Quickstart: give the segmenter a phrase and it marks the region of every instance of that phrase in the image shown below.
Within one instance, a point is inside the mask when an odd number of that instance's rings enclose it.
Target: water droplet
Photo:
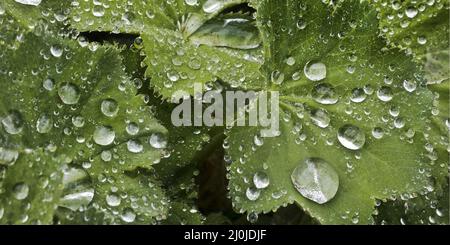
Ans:
[[[102,160],[106,162],[107,162],[111,161],[112,157],[112,155],[111,151],[105,150],[107,151],[102,151],[101,155],[100,155]]]
[[[54,84],[55,84],[54,80],[50,79],[52,78],[48,78],[43,81],[43,85],[44,89],[46,89],[48,91],[52,91],[54,88]]]
[[[418,10],[415,8],[411,6],[411,7],[406,8],[405,13],[408,18],[413,18],[418,14]]]
[[[284,73],[281,72],[277,70],[276,70],[272,72],[271,76],[271,80],[273,84],[279,85],[283,83],[285,77]]]
[[[18,158],[19,156],[19,152],[15,150],[6,149],[2,147],[0,147],[0,165],[5,165],[9,166],[14,164]]]
[[[129,140],[127,143],[127,147],[128,151],[129,151],[133,153],[139,153],[143,151],[143,146],[139,141],[135,140]]]
[[[302,19],[301,19],[297,21],[296,25],[299,30],[302,30],[306,28],[306,22]]]
[[[246,197],[251,201],[256,201],[259,197],[261,192],[260,191],[260,190],[254,187],[249,187],[248,189],[247,187],[246,193]]]
[[[340,143],[346,148],[352,150],[358,150],[362,148],[364,146],[365,142],[365,135],[363,131],[361,131],[359,127],[352,125],[348,124],[343,126],[338,130],[338,132],[337,136]]]
[[[194,6],[198,5],[198,0],[185,0],[185,3],[190,6]]]
[[[23,200],[28,197],[29,191],[29,186],[26,184],[22,182],[17,184],[13,187],[13,193],[14,197],[18,200]]]
[[[286,59],[286,64],[290,66],[291,66],[295,65],[296,61],[294,57],[290,57]]]
[[[372,131],[372,136],[376,139],[381,139],[384,135],[384,131],[383,129],[379,127],[375,127]]]
[[[108,194],[106,197],[106,201],[109,206],[114,207],[119,206],[121,202],[121,198],[115,194]]]
[[[40,116],[36,123],[36,130],[40,133],[42,134],[50,132],[53,126],[53,121],[50,117],[45,114],[44,114]]]
[[[377,96],[380,100],[384,102],[388,102],[392,100],[393,96],[393,95],[392,91],[390,87],[382,86],[377,92]]]
[[[404,80],[403,82],[403,86],[406,91],[411,93],[415,91],[417,87],[417,83],[414,81]]]
[[[338,103],[338,94],[337,94],[332,86],[326,83],[321,83],[314,86],[314,87],[312,91],[312,96],[315,101],[321,104],[329,105]]]
[[[331,121],[327,111],[322,109],[314,109],[311,113],[311,119],[313,123],[317,126],[321,128],[325,128],[329,126],[330,122]]]
[[[264,172],[260,171],[258,172],[256,172],[253,177],[253,182],[256,188],[261,189],[267,188],[269,186],[270,182],[268,175]]]
[[[364,93],[364,89],[360,88],[356,88],[352,90],[351,98],[350,98],[352,102],[359,103],[364,102],[367,96],[365,92]]]
[[[63,48],[59,45],[52,45],[50,49],[50,51],[53,56],[57,58],[61,57],[63,53]]]
[[[26,5],[38,6],[41,2],[43,0],[15,0],[15,2],[20,3]]]
[[[339,176],[332,166],[324,160],[320,158],[308,158],[295,168],[291,175],[291,179],[294,186],[301,195],[308,199],[320,204],[323,204],[330,201],[336,195],[339,185]]]
[[[167,141],[163,134],[157,133],[155,133],[151,135],[149,139],[149,142],[151,146],[157,149],[162,149],[167,147]]]
[[[307,63],[304,68],[304,73],[307,78],[312,81],[319,81],[325,79],[327,74],[326,65],[322,63],[314,61],[311,61]]]
[[[94,195],[94,190],[91,185],[88,174],[84,170],[80,168],[67,168],[63,170],[63,182],[62,180],[64,186],[63,195],[60,199],[58,205],[64,207],[71,209],[72,211],[76,211],[83,207],[89,205],[93,199]]]
[[[114,142],[115,137],[115,133],[111,126],[97,126],[95,130],[93,136],[94,141],[99,145],[105,146],[109,145]]]
[[[2,119],[2,124],[6,132],[13,135],[18,134],[22,131],[24,122],[22,116],[19,111],[11,110],[8,115]]]
[[[78,88],[76,85],[69,83],[67,83],[59,88],[58,93],[59,96],[63,103],[68,105],[72,105],[77,104],[80,98],[80,93]]]
[[[135,135],[139,133],[139,127],[136,123],[132,122],[131,122],[127,124],[126,128],[126,132],[130,135]]]
[[[124,222],[129,223],[134,222],[135,218],[136,218],[136,214],[134,212],[131,208],[125,208],[122,213],[120,217],[121,217],[121,218]]]
[[[219,10],[223,7],[226,2],[227,1],[221,0],[207,0],[204,4],[202,8],[205,13],[213,13]]]
[[[249,221],[251,223],[256,223],[258,219],[258,213],[254,212],[248,212],[247,217],[247,221]]]
[[[103,6],[99,5],[95,5],[92,10],[93,15],[96,17],[100,17],[104,16],[105,12],[105,10]]]
[[[115,117],[117,114],[119,110],[118,102],[113,99],[105,99],[107,100],[103,100],[101,104],[101,110],[104,115],[108,117]]]

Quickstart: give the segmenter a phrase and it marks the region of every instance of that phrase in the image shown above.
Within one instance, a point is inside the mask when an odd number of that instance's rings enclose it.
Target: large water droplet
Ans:
[[[185,3],[190,6],[194,6],[198,5],[198,0],[185,0]]]
[[[253,177],[253,182],[256,188],[261,189],[267,188],[269,186],[270,182],[268,175],[264,172],[260,171],[258,172],[256,172]]]
[[[337,94],[332,86],[326,83],[321,83],[314,86],[314,87],[312,91],[312,96],[314,100],[321,104],[329,105],[338,103],[338,94]]]
[[[308,199],[320,204],[323,204],[329,201],[336,195],[339,185],[339,176],[332,166],[324,160],[320,158],[308,158],[295,168],[291,175],[291,179],[294,186],[301,195]]]
[[[80,98],[80,93],[78,88],[76,85],[69,83],[67,83],[59,88],[58,93],[59,96],[63,103],[68,105],[72,105],[77,104]]]
[[[405,13],[408,18],[413,18],[418,14],[418,10],[415,8],[411,6],[411,7],[406,8]]]
[[[22,131],[23,127],[24,121],[20,112],[13,110],[9,112],[7,116],[2,119],[2,124],[6,132],[10,134],[18,134]]]
[[[98,144],[104,146],[110,145],[114,141],[115,137],[115,133],[111,126],[97,126],[95,130],[93,136],[94,141]]]
[[[327,111],[322,109],[314,109],[311,113],[311,119],[313,123],[317,126],[321,128],[325,128],[329,126],[330,122],[331,121]]]
[[[417,87],[417,83],[414,81],[404,80],[403,82],[403,86],[406,91],[411,93],[415,91]]]
[[[41,2],[43,0],[15,0],[15,2],[20,3],[26,5],[38,6]]]
[[[18,200],[23,200],[28,197],[29,191],[29,186],[26,184],[22,182],[17,184],[13,187],[13,193],[14,197]]]
[[[36,123],[36,130],[40,133],[42,134],[50,132],[53,126],[53,122],[51,118],[48,115],[44,114],[40,116]]]
[[[304,73],[307,78],[312,81],[319,81],[325,79],[327,74],[326,65],[320,62],[312,61],[311,61],[307,63],[304,68]]]
[[[104,115],[108,117],[113,117],[117,115],[119,108],[117,101],[116,101],[113,99],[105,99],[107,100],[103,100],[101,104],[101,110]]]
[[[353,125],[348,124],[343,126],[338,130],[338,132],[337,136],[340,143],[346,148],[352,150],[358,150],[362,148],[364,146],[365,142],[365,135],[363,131],[358,127]]]
[[[164,135],[159,133],[155,133],[151,135],[149,139],[149,142],[151,146],[157,149],[162,149],[167,147],[167,141]]]

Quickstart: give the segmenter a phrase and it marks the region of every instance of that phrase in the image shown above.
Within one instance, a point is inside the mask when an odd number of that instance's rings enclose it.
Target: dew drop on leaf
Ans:
[[[255,201],[259,198],[261,191],[258,189],[254,187],[249,187],[248,189],[247,187],[246,193],[246,197],[251,201]]]
[[[47,90],[48,91],[52,91],[54,89],[54,85],[55,83],[53,79],[49,78],[48,78],[44,80],[43,83],[43,88]]]
[[[115,136],[115,131],[109,126],[97,126],[95,130],[93,136],[94,141],[99,145],[105,146],[109,145],[114,142]]]
[[[332,166],[324,160],[320,158],[308,158],[299,164],[294,170],[291,175],[291,179],[294,186],[299,193],[306,198],[320,204],[323,204],[330,201],[336,194],[339,186],[339,176]]]
[[[269,186],[270,182],[269,177],[265,172],[259,171],[260,172],[256,172],[253,177],[253,182],[256,188],[261,189],[267,188]]]
[[[150,136],[149,141],[150,144],[153,148],[160,149],[166,148],[167,144],[167,141],[163,134],[157,133],[155,133]]]
[[[131,223],[135,221],[136,217],[136,215],[134,211],[130,208],[125,208],[122,213],[121,216],[120,216],[123,221],[127,223]]]
[[[19,156],[19,152],[15,150],[6,149],[2,147],[0,147],[0,165],[12,165],[15,163]]]
[[[18,134],[22,131],[24,122],[22,117],[21,113],[15,110],[13,110],[9,112],[7,116],[2,119],[2,124],[6,132],[13,135]]]
[[[29,191],[29,186],[25,183],[22,182],[17,184],[13,187],[13,193],[14,197],[18,200],[23,200],[28,197]]]
[[[50,49],[50,51],[53,56],[57,58],[61,57],[63,53],[63,48],[59,45],[52,45]]]
[[[321,83],[314,86],[314,87],[312,91],[312,96],[315,101],[321,104],[328,105],[335,104],[337,103],[339,98],[333,87],[329,84],[325,83]]]
[[[313,124],[321,128],[325,128],[329,126],[330,122],[331,121],[327,111],[323,109],[314,109],[311,113],[311,119],[313,123]]]
[[[139,153],[143,151],[143,146],[139,141],[135,140],[129,140],[127,143],[127,147],[128,151],[129,151],[133,153]]]
[[[352,102],[356,103],[360,103],[364,101],[365,101],[366,97],[367,97],[365,91],[364,93],[364,89],[360,88],[356,88],[352,90],[351,98],[350,98]]]
[[[283,83],[285,76],[283,73],[277,70],[276,70],[272,72],[271,76],[271,80],[273,84],[279,85]]]
[[[117,114],[119,110],[118,102],[113,99],[105,99],[107,100],[103,100],[101,104],[101,111],[105,116],[110,117],[115,117]]]
[[[386,86],[382,86],[377,92],[377,96],[380,100],[384,102],[388,102],[392,100],[393,96],[393,94],[391,88]]]
[[[337,137],[340,143],[346,148],[352,150],[358,150],[362,148],[364,146],[365,142],[365,135],[363,131],[358,127],[353,125],[348,124],[339,128],[338,132]]]
[[[121,202],[121,198],[115,194],[111,194],[113,193],[106,195],[106,202],[109,206],[114,207],[115,207],[119,206]]]
[[[20,3],[26,5],[38,6],[41,2],[43,0],[15,0],[15,2]]]
[[[75,211],[90,204],[94,197],[94,190],[90,182],[88,174],[82,169],[78,168],[74,168],[70,167],[63,170],[63,184],[64,186],[63,195],[60,199],[58,205]]]
[[[36,123],[36,130],[40,133],[42,134],[50,132],[53,126],[53,122],[51,118],[47,115],[46,114],[42,114],[38,119]]]
[[[59,88],[58,93],[59,96],[63,103],[67,105],[72,105],[77,104],[80,98],[80,93],[78,88],[76,85],[69,83],[67,83]]]
[[[327,72],[326,65],[320,62],[312,61],[311,61],[307,63],[304,68],[304,73],[307,78],[312,81],[318,81],[322,80],[326,78]]]

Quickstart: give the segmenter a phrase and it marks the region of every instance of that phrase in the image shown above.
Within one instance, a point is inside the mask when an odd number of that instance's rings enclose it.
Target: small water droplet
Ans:
[[[365,92],[364,93],[364,89],[360,88],[356,88],[352,90],[351,98],[350,98],[352,102],[356,103],[360,103],[364,101],[366,101],[365,100],[367,96]]]
[[[39,118],[36,123],[36,130],[40,133],[42,134],[50,132],[53,126],[53,121],[50,117],[45,114],[42,114]]]
[[[382,86],[377,92],[377,96],[380,100],[384,102],[388,102],[392,100],[393,96],[393,94],[391,88],[386,86]]]
[[[28,197],[29,191],[29,186],[26,184],[22,182],[17,184],[13,187],[13,193],[14,197],[18,200],[23,200]]]
[[[339,176],[332,166],[324,160],[320,158],[308,158],[297,166],[291,174],[291,179],[294,186],[299,193],[306,198],[320,204],[323,204],[333,199],[337,192],[339,185]]]
[[[63,103],[68,105],[72,105],[77,104],[80,98],[80,93],[78,87],[75,85],[70,83],[66,83],[66,84],[60,87],[58,91],[58,94]]]
[[[129,140],[127,143],[127,147],[128,151],[129,151],[133,153],[139,153],[143,151],[143,145],[137,140]]]
[[[115,138],[115,133],[111,126],[97,126],[94,132],[93,137],[94,141],[99,145],[106,146],[112,144]]]
[[[348,124],[339,128],[337,136],[340,143],[346,148],[352,150],[358,150],[362,148],[364,146],[365,142],[365,135],[363,131],[358,127],[353,125]]]
[[[272,72],[271,76],[271,80],[273,84],[279,85],[283,83],[285,76],[283,73],[277,70],[276,70]]]
[[[327,105],[336,104],[338,101],[338,95],[330,84],[325,83],[322,83],[315,85],[312,91],[312,96],[315,101],[321,104]]]
[[[130,208],[125,208],[122,213],[121,216],[120,216],[123,221],[127,223],[131,223],[135,221],[136,215],[132,209]]]
[[[15,0],[15,2],[20,3],[26,5],[38,6],[41,2],[43,0]]]
[[[247,187],[246,193],[246,197],[251,201],[256,201],[259,197],[261,192],[260,191],[260,190],[254,187],[249,187],[248,189]]]
[[[167,141],[164,135],[163,135],[159,133],[155,133],[151,135],[149,139],[149,142],[151,146],[157,149],[162,149],[167,147]]]
[[[63,53],[63,48],[59,45],[52,45],[50,49],[50,51],[53,56],[57,58],[61,57]]]
[[[115,207],[119,206],[121,202],[121,198],[115,194],[114,194],[111,193],[106,196],[106,202],[109,206],[114,207]]]
[[[23,128],[24,122],[21,113],[15,110],[13,110],[9,112],[7,116],[2,119],[2,124],[6,132],[13,135],[21,133]]]
[[[329,126],[330,122],[331,121],[327,111],[319,108],[320,109],[314,109],[311,113],[311,119],[313,123],[317,126],[321,128],[325,128]]]
[[[253,177],[253,182],[256,188],[261,189],[267,188],[269,186],[270,182],[269,177],[265,172],[259,171],[260,172],[256,172]]]
[[[106,99],[102,101],[101,106],[101,111],[105,116],[110,117],[115,117],[117,114],[119,110],[118,102],[113,99]]]
[[[307,63],[304,68],[304,73],[307,78],[312,81],[318,81],[322,80],[326,78],[327,72],[326,65],[320,62],[312,61],[311,61]]]

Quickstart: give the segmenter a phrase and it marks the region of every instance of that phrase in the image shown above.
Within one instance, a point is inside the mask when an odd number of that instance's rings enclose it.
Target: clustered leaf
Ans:
[[[225,213],[200,213],[198,167],[213,152],[225,150],[223,161],[227,164],[228,190],[235,211],[246,214],[248,222],[256,222],[260,213],[275,213],[260,218],[259,223],[280,223],[280,219],[289,224],[443,224],[448,223],[449,51],[449,4],[443,0],[404,1],[384,0],[305,1],[287,0],[127,0],[103,0],[43,1],[36,6],[22,4],[14,0],[0,2],[0,224],[223,224],[243,222]],[[171,122],[172,96],[180,90],[194,96],[194,83],[200,83],[208,90],[252,90],[258,93],[279,92],[280,127],[276,137],[264,137],[261,127],[174,127]],[[320,193],[306,189],[297,182],[316,184]],[[302,174],[307,163],[313,176]],[[100,43],[94,42],[91,37],[107,37]],[[306,214],[292,206],[284,209],[288,204],[297,204]],[[352,134],[342,134],[350,128]]]

